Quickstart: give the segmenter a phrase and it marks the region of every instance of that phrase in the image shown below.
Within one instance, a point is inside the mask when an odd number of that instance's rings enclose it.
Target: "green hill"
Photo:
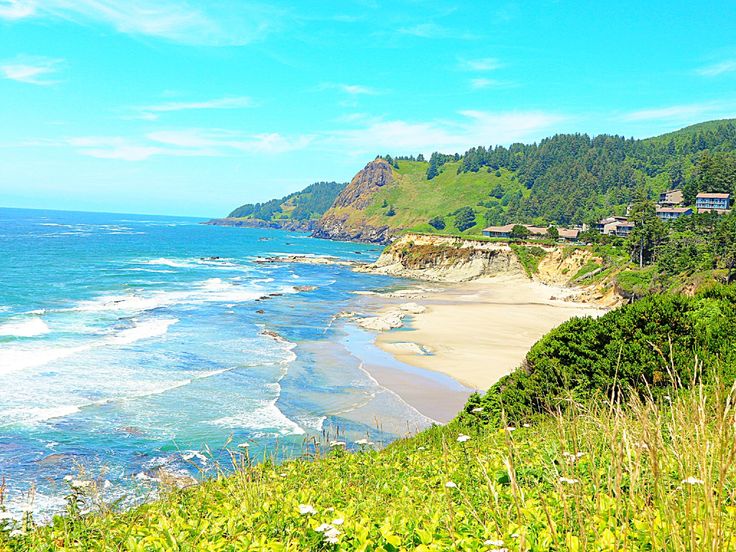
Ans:
[[[337,196],[345,187],[346,183],[328,182],[319,182],[310,185],[298,192],[292,193],[279,199],[274,199],[263,203],[245,204],[233,210],[224,221],[220,219],[212,223],[233,224],[240,223],[256,225],[266,225],[270,223],[275,225],[291,223],[298,224],[305,224],[318,219],[329,209]]]
[[[736,172],[730,170],[736,163],[736,124],[733,119],[699,124],[655,138],[637,140],[611,135],[590,136],[583,134],[554,135],[537,144],[471,148],[462,155],[433,154],[429,161],[386,157],[376,159],[355,177],[317,226],[316,235],[322,237],[386,242],[395,234],[408,230],[430,232],[477,234],[484,226],[519,223],[570,225],[588,223],[613,214],[623,214],[630,203],[643,196],[655,199],[661,191],[674,187],[687,189],[690,200],[699,191],[733,190],[736,185]],[[717,166],[727,168],[707,175],[714,160]]]

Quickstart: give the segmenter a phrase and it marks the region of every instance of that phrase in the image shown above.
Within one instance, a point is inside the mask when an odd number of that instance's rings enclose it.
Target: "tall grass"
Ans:
[[[495,428],[479,423],[452,423],[397,442],[378,452],[369,443],[355,444],[355,453],[315,442],[310,456],[278,464],[268,461],[252,462],[247,451],[232,451],[230,470],[223,470],[216,478],[183,490],[169,489],[156,501],[125,512],[57,518],[51,527],[26,528],[24,534],[0,537],[0,547],[15,550],[489,550],[633,550],[716,551],[736,549],[736,432],[735,389],[720,385],[676,386],[664,400],[633,397],[623,402],[619,395],[591,404],[573,403],[532,426]]]

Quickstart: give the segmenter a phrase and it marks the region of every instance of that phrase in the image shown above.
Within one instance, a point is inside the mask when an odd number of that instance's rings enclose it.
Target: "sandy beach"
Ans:
[[[471,389],[484,390],[520,365],[530,347],[551,329],[574,316],[599,316],[608,310],[591,305],[563,300],[574,292],[572,288],[550,286],[519,277],[496,277],[460,284],[439,284],[423,285],[386,296],[387,304],[377,312],[377,321],[386,318],[392,320],[399,313],[403,327],[397,330],[379,331],[376,338],[376,345],[403,363],[448,375]],[[400,307],[411,301],[410,312]]]

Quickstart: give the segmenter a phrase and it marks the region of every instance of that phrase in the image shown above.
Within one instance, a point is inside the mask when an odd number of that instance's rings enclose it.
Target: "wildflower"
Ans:
[[[485,409],[482,407],[476,407],[471,410],[472,413],[479,413],[483,411]]]
[[[312,515],[317,513],[313,506],[306,504],[301,504],[298,506],[299,512],[302,515]]]
[[[527,423],[523,423],[525,424],[521,425],[525,428],[527,428],[531,427],[531,424]]]
[[[500,547],[504,545],[504,541],[499,539],[495,540],[490,539],[483,542],[484,546],[493,546]]]
[[[325,542],[329,544],[338,544],[339,542],[339,540],[337,536],[326,536],[325,538]]]
[[[0,511],[0,521],[8,520],[12,520],[13,518],[13,516],[8,512],[4,511]]]
[[[343,524],[344,522],[344,518],[337,518],[332,521],[332,525],[334,525],[338,526]]]
[[[81,492],[85,491],[91,488],[94,484],[90,481],[84,480],[72,480],[69,484],[72,489],[76,491]]]
[[[10,531],[9,536],[12,537],[16,537],[20,536],[24,534],[22,530],[18,529],[13,529],[15,530]]]
[[[467,441],[470,440],[470,436],[462,434],[460,434],[457,438],[457,442],[458,442],[462,443]]]
[[[516,427],[511,426],[507,426],[505,429],[505,431],[510,432],[512,432],[516,430]]]
[[[329,527],[324,533],[325,537],[328,538],[337,538],[341,533],[339,530],[334,527]]]
[[[423,451],[426,450],[426,447],[422,446],[419,446],[418,449],[419,451]]]
[[[329,524],[323,523],[314,529],[317,532],[324,532],[331,528],[332,526]]]
[[[572,485],[575,484],[579,483],[579,480],[577,479],[572,478],[560,477],[559,480],[560,483],[564,483]]]
[[[374,445],[374,442],[368,440],[368,439],[365,438],[354,441],[356,442],[354,443],[360,445],[370,446]]]
[[[689,477],[681,481],[682,484],[695,485],[701,485],[705,482],[704,481],[693,476],[689,476]]]
[[[572,453],[565,451],[562,453],[564,458],[565,457],[569,464],[570,463],[574,463],[581,458],[586,455],[586,453],[580,451],[576,453]]]
[[[448,481],[445,485],[446,488],[457,488],[457,486],[454,482],[450,481]]]
[[[335,510],[335,508],[333,507],[329,507],[324,510],[326,512],[334,512]]]
[[[332,441],[329,443],[330,447],[342,447],[346,446],[346,443],[343,441]]]
[[[284,478],[287,477],[287,473],[280,473],[280,475],[279,473],[280,477]]]
[[[71,475],[67,475],[65,476],[64,476],[63,480],[69,482],[73,480],[73,476]]]
[[[244,442],[237,445],[238,449],[239,448],[247,449],[250,446],[249,443]]]

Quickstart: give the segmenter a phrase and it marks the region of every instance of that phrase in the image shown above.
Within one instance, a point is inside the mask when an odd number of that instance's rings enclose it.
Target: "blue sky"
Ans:
[[[290,2],[252,2],[248,0],[0,0],[0,206],[211,216],[222,216],[241,203],[278,197],[319,180],[347,181],[378,153],[405,154],[463,151],[472,146],[534,141],[557,132],[612,133],[644,138],[704,120],[736,116],[736,3],[667,1],[570,2],[545,0],[520,2],[468,1],[297,0]]]

